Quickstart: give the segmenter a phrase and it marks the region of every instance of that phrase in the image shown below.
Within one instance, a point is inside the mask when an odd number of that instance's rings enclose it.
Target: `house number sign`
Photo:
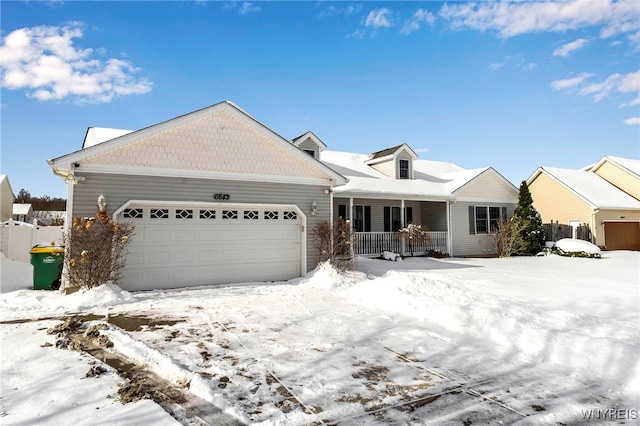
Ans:
[[[218,193],[217,193],[213,195],[213,199],[216,200],[229,200],[230,198],[230,194]]]

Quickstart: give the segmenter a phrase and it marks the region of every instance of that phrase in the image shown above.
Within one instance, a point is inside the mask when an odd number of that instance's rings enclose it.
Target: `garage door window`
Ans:
[[[277,211],[265,211],[264,214],[264,219],[267,220],[277,220],[279,215]]]
[[[177,219],[192,219],[193,217],[193,210],[189,209],[177,209],[175,213],[176,220]]]
[[[125,209],[123,213],[123,217],[129,219],[138,219],[143,218],[143,209],[139,208],[127,208],[129,209]]]
[[[238,211],[236,210],[223,210],[222,214],[222,218],[225,219],[238,219]]]
[[[200,211],[199,215],[200,219],[215,219],[216,217],[216,210],[210,210],[206,209],[208,210],[200,210]]]
[[[150,210],[150,218],[153,219],[168,219],[169,217],[169,210],[167,209],[162,209],[154,208]]]
[[[247,220],[258,220],[259,217],[258,212],[257,210],[253,211],[244,211],[244,219]]]
[[[291,211],[287,211],[286,213],[285,211],[283,216],[285,220],[295,220],[297,219],[297,215],[296,213]]]

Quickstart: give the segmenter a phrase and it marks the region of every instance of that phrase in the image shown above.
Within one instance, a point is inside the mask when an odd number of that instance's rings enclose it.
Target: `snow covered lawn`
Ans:
[[[351,271],[341,275],[323,266],[303,278],[284,283],[247,283],[239,285],[129,293],[112,286],[65,296],[55,292],[30,290],[31,265],[2,258],[0,419],[3,425],[50,424],[99,425],[180,424],[149,399],[124,405],[117,400],[118,388],[125,381],[110,367],[99,377],[85,377],[96,358],[78,352],[55,348],[56,337],[45,332],[63,316],[93,314],[89,325],[127,316],[141,316],[140,323],[119,328],[110,322],[104,331],[116,350],[244,424],[308,425],[325,423],[346,425],[433,424],[578,424],[613,419],[636,422],[639,418],[640,382],[640,252],[603,252],[601,260],[554,256],[499,259],[444,259],[408,258],[400,262],[360,259]],[[183,424],[202,424],[185,412],[177,418]]]

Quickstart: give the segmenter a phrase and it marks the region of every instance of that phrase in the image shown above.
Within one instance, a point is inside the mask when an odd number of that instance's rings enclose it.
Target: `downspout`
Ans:
[[[64,180],[67,185],[67,199],[65,215],[64,228],[64,233],[66,234],[71,225],[72,217],[72,211],[73,189],[74,183],[73,179],[69,179],[69,176],[73,176],[74,170],[73,168],[70,173],[63,173],[58,169],[52,165],[51,160],[48,161],[48,162],[52,170],[53,174],[60,177]]]
[[[591,213],[590,218],[590,225],[592,230],[592,240],[591,242],[595,244],[594,241],[597,242],[597,238],[596,237],[597,233],[595,219],[595,215],[600,212],[598,208]],[[603,241],[602,247],[606,246],[606,243],[604,229],[604,224],[603,227],[602,233],[603,237]]]
[[[55,176],[62,177],[67,185],[67,199],[65,217],[63,232],[63,241],[64,243],[64,238],[68,233],[72,225],[72,215],[73,207],[72,209],[74,191],[74,187],[76,180],[74,177],[75,167],[71,168],[70,173],[66,174],[55,168],[49,160],[48,162]],[[66,293],[71,286],[68,279],[67,266],[66,260],[63,264],[63,268],[61,276],[61,280],[60,290]]]
[[[334,200],[333,185],[333,181],[330,181],[329,193],[330,201],[329,199],[330,207],[330,215],[329,213],[330,221],[329,219],[330,227],[330,247],[332,252],[335,252],[333,233],[334,234],[333,230],[334,228]]]

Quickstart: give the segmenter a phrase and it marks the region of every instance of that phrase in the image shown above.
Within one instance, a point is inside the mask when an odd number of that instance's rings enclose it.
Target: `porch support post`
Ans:
[[[353,201],[353,197],[350,197],[349,200],[349,207],[348,216],[348,220],[352,222],[353,209],[354,205]]]
[[[452,250],[452,245],[451,224],[452,220],[451,219],[451,210],[450,205],[454,202],[452,201],[446,201],[446,207],[447,229],[447,254],[448,252],[450,257],[454,256],[453,255]]]
[[[351,232],[352,232],[352,235],[356,235],[353,232],[353,223],[352,219],[353,211],[353,197],[349,197],[349,210],[347,214]],[[354,259],[354,255],[353,238],[352,240],[352,244],[349,245],[349,250],[351,259]]]
[[[405,228],[405,218],[406,214],[405,207],[405,200],[401,198],[401,216],[400,218],[401,228]],[[402,256],[406,255],[405,241],[404,237],[400,239]]]

